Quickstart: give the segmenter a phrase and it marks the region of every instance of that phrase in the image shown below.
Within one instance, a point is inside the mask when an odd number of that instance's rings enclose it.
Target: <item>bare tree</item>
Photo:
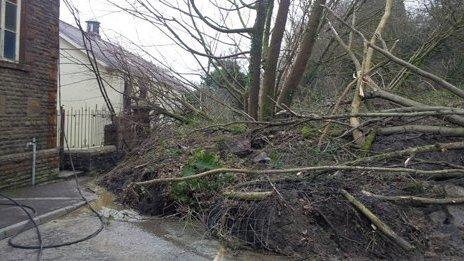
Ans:
[[[311,55],[317,36],[320,22],[322,17],[323,9],[322,5],[325,5],[325,0],[316,0],[313,4],[311,15],[304,32],[302,37],[302,41],[299,46],[297,55],[288,75],[285,80],[281,88],[278,100],[278,103],[281,104],[290,105],[293,97],[293,95],[299,84],[301,80],[306,69],[306,66]]]

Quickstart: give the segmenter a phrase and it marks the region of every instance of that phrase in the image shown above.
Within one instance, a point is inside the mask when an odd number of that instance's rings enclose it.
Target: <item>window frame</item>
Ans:
[[[16,0],[16,4],[12,1],[8,0],[0,0],[0,61],[4,61],[16,63],[19,63],[20,58],[21,38],[21,31],[22,9],[22,0]],[[11,59],[4,57],[5,37],[5,31],[11,31],[7,29],[5,25],[6,15],[6,2],[16,5],[16,31],[14,32],[16,36],[15,43],[15,58]]]

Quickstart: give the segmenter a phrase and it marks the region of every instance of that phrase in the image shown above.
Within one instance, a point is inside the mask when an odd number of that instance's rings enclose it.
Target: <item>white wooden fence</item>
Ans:
[[[91,108],[90,107],[75,109],[77,108],[65,108],[64,119],[64,134],[66,138],[64,142],[65,149],[67,146],[66,141],[70,148],[76,148],[80,149],[103,146],[104,144],[104,129],[105,125],[111,124],[111,120],[110,115],[105,108],[101,109],[97,107]],[[60,110],[57,113],[57,145],[60,146],[60,137],[62,116]]]

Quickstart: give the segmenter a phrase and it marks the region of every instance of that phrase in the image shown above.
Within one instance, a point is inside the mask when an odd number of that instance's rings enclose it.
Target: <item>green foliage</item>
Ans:
[[[332,155],[336,154],[336,152],[340,149],[339,145],[338,145],[334,143],[329,143],[327,146],[322,149],[317,146],[312,146],[309,150],[310,155],[311,155],[318,158],[318,160],[321,160],[323,158],[332,158]]]
[[[202,77],[201,87],[207,90],[213,94],[220,100],[238,109],[243,109],[243,93],[245,92],[248,80],[248,76],[243,72],[244,70],[240,64],[236,60],[230,59],[232,60],[222,60],[213,64],[215,65],[210,72]]]
[[[246,124],[237,124],[232,126],[231,125],[230,131],[233,133],[238,134],[242,134],[246,132],[248,128]]]
[[[203,77],[203,85],[208,88],[212,90],[218,90],[216,89],[226,88],[221,84],[226,84],[227,81],[231,83],[235,83],[235,84],[244,86],[246,85],[247,77],[241,70],[242,70],[240,66],[236,61],[232,60],[225,60],[217,64],[217,69],[215,69],[209,74]]]
[[[178,148],[166,148],[165,153],[165,155],[169,157],[173,157],[182,155],[182,150]]]
[[[271,159],[272,168],[277,169],[283,168],[284,167],[284,163],[282,162],[280,153],[276,150],[274,149],[272,150],[271,150],[269,154],[269,158]]]
[[[221,174],[206,178],[182,181],[172,184],[170,193],[172,198],[179,203],[193,207],[197,205],[196,197],[202,194],[216,192],[226,185],[235,182],[235,176],[231,174]],[[207,152],[204,150],[197,150],[189,159],[187,164],[183,168],[181,172],[181,176],[184,177],[190,176],[222,167],[218,156],[212,153]]]
[[[371,131],[367,136],[361,148],[362,153],[366,155],[366,157],[369,153],[375,140],[376,136],[376,131]]]
[[[301,128],[301,134],[303,138],[308,139],[310,138],[314,130],[309,126],[305,126]]]

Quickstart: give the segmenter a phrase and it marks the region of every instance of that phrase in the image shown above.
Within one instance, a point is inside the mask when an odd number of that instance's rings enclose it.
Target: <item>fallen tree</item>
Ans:
[[[165,128],[181,134],[170,136],[160,132],[129,159],[126,164],[105,179],[122,195],[123,201],[147,214],[164,215],[168,210],[170,214],[193,215],[204,223],[214,235],[235,246],[241,244],[291,255],[295,252],[323,254],[315,258],[328,259],[336,256],[365,255],[369,258],[402,259],[440,248],[429,238],[441,224],[430,224],[428,212],[410,205],[461,204],[462,198],[427,198],[435,189],[464,176],[462,157],[464,129],[464,110],[460,107],[464,93],[459,86],[459,77],[444,77],[450,72],[424,66],[421,59],[436,51],[442,38],[450,38],[459,28],[450,28],[436,38],[433,43],[425,43],[411,56],[413,41],[391,37],[391,24],[399,24],[393,19],[404,2],[390,0],[382,2],[379,11],[371,15],[362,14],[362,9],[375,1],[350,1],[350,12],[337,4],[344,1],[327,1],[331,6],[325,7],[332,16],[322,13],[324,1],[291,1],[280,1],[276,18],[273,12],[274,2],[265,0],[249,4],[230,0],[229,7],[213,4],[222,15],[222,20],[206,16],[205,7],[190,0],[176,6],[163,1],[164,5],[186,17],[192,24],[183,23],[148,5],[141,7],[130,5],[129,11],[166,29],[176,42],[197,60],[205,77],[214,78],[214,84],[201,83],[203,91],[193,92],[192,103],[208,116],[209,111],[220,116],[207,122],[186,114],[183,123],[169,125]],[[206,98],[201,94],[210,88],[225,94],[226,99]],[[228,109],[234,112],[232,116],[209,104],[211,100],[223,101]],[[229,28],[227,18],[232,12],[241,24],[240,28]],[[242,82],[237,83],[225,59],[230,59]],[[414,196],[386,196],[369,193],[362,189]],[[228,50],[225,55],[214,54],[222,43]],[[426,88],[431,88],[430,97],[416,94]],[[413,84],[405,84],[407,75],[415,75]],[[207,34],[203,27],[211,29],[216,35]],[[184,40],[190,36],[196,45]],[[204,157],[198,160],[198,151],[202,151]],[[250,45],[236,44],[241,40]]]
[[[464,136],[464,128],[455,128],[439,126],[412,125],[405,125],[401,126],[397,126],[381,128],[377,130],[377,134],[385,135],[400,134],[415,132],[417,133],[434,134],[445,136]]]
[[[133,183],[133,185],[141,186],[145,186],[154,184],[176,182],[197,179],[223,173],[232,173],[249,175],[252,174],[262,175],[267,174],[286,174],[302,172],[328,170],[366,171],[372,171],[398,173],[402,173],[422,175],[426,176],[431,175],[439,175],[443,177],[450,175],[454,177],[459,176],[464,176],[464,169],[452,169],[430,170],[424,170],[408,168],[398,168],[378,167],[356,166],[347,166],[340,165],[336,166],[322,166],[304,167],[287,169],[273,170],[261,170],[239,169],[220,168],[185,177],[169,178],[154,179],[146,181]]]

